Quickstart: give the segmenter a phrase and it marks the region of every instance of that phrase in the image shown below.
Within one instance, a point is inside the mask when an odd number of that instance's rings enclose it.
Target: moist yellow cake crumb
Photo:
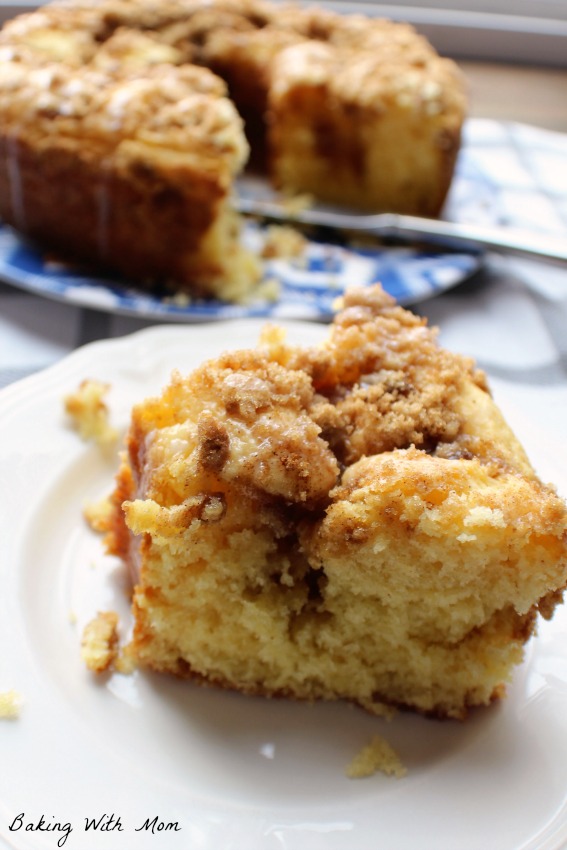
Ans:
[[[118,653],[118,615],[114,612],[99,612],[84,628],[81,644],[81,656],[87,667],[98,674],[108,670],[115,661]]]
[[[117,430],[109,424],[109,411],[104,399],[110,388],[109,385],[93,379],[84,379],[76,391],[67,395],[64,400],[65,409],[81,438],[86,441],[93,441],[102,446],[107,446],[115,442],[118,436]]]
[[[347,768],[346,775],[350,778],[364,778],[379,772],[398,778],[405,776],[407,771],[396,752],[386,739],[379,735],[375,735],[370,742],[359,751]]]
[[[12,689],[11,690],[0,692],[0,719],[14,719],[18,717],[20,713],[22,702],[22,697],[16,690]]]

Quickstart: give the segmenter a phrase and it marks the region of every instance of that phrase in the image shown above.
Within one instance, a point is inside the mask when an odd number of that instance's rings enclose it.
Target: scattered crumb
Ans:
[[[173,306],[181,308],[186,308],[190,306],[192,302],[191,296],[187,293],[183,291],[178,291],[173,295],[163,299],[165,303],[171,304]]]
[[[96,617],[87,624],[83,632],[81,647],[81,657],[89,669],[97,673],[104,672],[114,663],[118,653],[118,615],[114,612],[99,612]]]
[[[261,256],[266,259],[282,257],[284,258],[295,257],[299,257],[303,255],[307,244],[307,240],[299,231],[292,227],[281,225],[272,225],[267,228],[264,244],[262,249]]]
[[[274,302],[279,299],[281,292],[281,286],[279,281],[275,278],[266,278],[258,285],[254,291],[254,297],[270,302]]]
[[[83,515],[91,529],[96,532],[105,532],[108,528],[108,521],[112,511],[112,505],[108,495],[98,501],[87,504],[84,509]]]
[[[344,308],[344,294],[334,299],[332,303],[332,310],[335,312],[341,312]]]
[[[14,719],[19,716],[22,703],[21,695],[16,691],[12,689],[4,692],[0,692],[0,719]]]
[[[93,441],[102,446],[107,446],[115,442],[118,436],[117,430],[110,425],[108,409],[103,400],[104,395],[109,391],[109,385],[92,379],[84,379],[74,393],[67,395],[64,400],[65,409],[83,440],[88,441]]]
[[[239,302],[242,304],[250,304],[258,301],[275,302],[279,299],[281,292],[281,286],[278,278],[266,277],[248,294],[247,298]]]
[[[380,772],[400,778],[404,776],[407,772],[398,755],[387,741],[379,735],[375,735],[369,743],[359,751],[347,768],[346,773],[349,778],[360,778],[370,776],[380,771]]]
[[[268,323],[262,327],[258,341],[258,345],[259,349],[266,349],[269,353],[269,357],[275,361],[284,362],[288,351],[286,344],[287,335],[285,329],[279,325],[271,324]]]
[[[69,623],[72,625],[76,625],[78,619],[76,614],[74,611],[70,611],[69,614]]]
[[[314,204],[314,199],[313,195],[306,193],[293,195],[285,197],[282,204],[287,212],[292,215],[303,211],[313,206]]]
[[[114,662],[114,669],[119,673],[126,675],[130,675],[137,669],[138,663],[132,648],[131,644],[127,644],[123,649]]]

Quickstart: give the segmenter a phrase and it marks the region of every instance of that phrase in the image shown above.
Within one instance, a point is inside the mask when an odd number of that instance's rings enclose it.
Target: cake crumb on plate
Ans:
[[[103,532],[107,530],[108,521],[113,509],[111,502],[107,495],[100,500],[88,503],[83,510],[83,514],[86,521],[91,529],[96,532]]]
[[[81,644],[81,656],[87,667],[96,673],[100,673],[109,669],[116,659],[118,652],[118,615],[114,612],[99,612],[84,628]]]
[[[360,750],[347,767],[346,774],[349,778],[360,778],[367,777],[379,772],[398,778],[405,776],[407,771],[396,752],[388,742],[381,735],[374,735],[369,743]]]
[[[109,385],[93,379],[84,379],[76,391],[67,395],[64,400],[65,409],[81,438],[86,441],[92,441],[104,447],[114,443],[118,436],[117,430],[110,425],[108,408],[103,399],[110,388]]]
[[[22,698],[20,694],[13,689],[6,691],[0,692],[0,719],[15,719],[19,716],[22,703]]]

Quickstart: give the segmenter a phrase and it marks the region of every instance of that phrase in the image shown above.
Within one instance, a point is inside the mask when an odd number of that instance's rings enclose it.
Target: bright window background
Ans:
[[[329,6],[333,8],[358,12],[412,22],[423,32],[442,53],[459,58],[525,63],[567,68],[567,0],[401,0],[389,4],[360,2],[356,0],[304,0],[312,4]],[[38,0],[0,0],[0,21],[39,5]]]
[[[435,6],[425,0],[398,0],[396,4],[367,3],[354,0],[329,0],[325,4],[338,8],[347,5],[349,9],[412,22],[429,38],[442,53],[460,58],[513,62],[567,67],[567,0],[434,0]]]

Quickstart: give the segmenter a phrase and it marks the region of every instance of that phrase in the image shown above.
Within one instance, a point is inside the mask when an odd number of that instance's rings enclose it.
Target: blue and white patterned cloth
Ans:
[[[211,306],[174,316],[158,309],[151,299],[131,291],[118,297],[131,299],[129,305],[117,304],[107,281],[83,280],[79,294],[64,288],[70,273],[43,267],[40,255],[34,254],[5,228],[0,228],[0,279],[14,283],[0,283],[0,387],[56,362],[76,347],[90,341],[123,335],[162,321],[216,320],[240,314],[327,320],[332,303],[346,281],[380,279],[390,291],[441,328],[441,341],[450,348],[475,357],[494,380],[510,390],[519,404],[531,405],[534,394],[546,405],[546,420],[561,439],[567,414],[567,268],[529,261],[462,255],[428,257],[406,248],[344,255],[344,250],[314,244],[310,250],[310,268],[288,266],[280,303],[252,305],[244,310]],[[465,141],[456,180],[444,213],[450,218],[539,229],[567,235],[567,136],[526,126],[471,119],[465,127]],[[14,263],[14,257],[36,282],[16,278],[5,266]],[[275,260],[271,273],[281,273]]]

